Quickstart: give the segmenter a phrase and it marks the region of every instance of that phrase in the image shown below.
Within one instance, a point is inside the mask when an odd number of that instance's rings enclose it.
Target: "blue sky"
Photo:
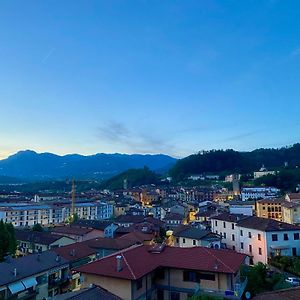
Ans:
[[[0,158],[22,149],[32,149],[39,152],[72,153],[90,154],[99,152],[146,153],[165,153],[180,157],[205,149],[233,148],[237,150],[250,150],[260,147],[277,147],[300,142],[300,2],[296,0],[234,0],[170,1],[79,0],[26,1],[2,0],[0,7]]]

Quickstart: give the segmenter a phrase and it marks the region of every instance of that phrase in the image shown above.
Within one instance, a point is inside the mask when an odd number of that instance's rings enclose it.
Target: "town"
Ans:
[[[288,292],[298,290],[300,270],[300,201],[299,187],[294,191],[284,193],[281,189],[270,186],[252,186],[256,179],[274,175],[277,171],[269,171],[264,166],[254,172],[247,185],[241,186],[241,174],[229,174],[222,178],[217,174],[190,175],[179,185],[170,177],[162,178],[160,184],[148,184],[130,187],[130,179],[124,178],[122,188],[114,189],[76,191],[77,183],[74,179],[69,184],[71,190],[63,192],[45,191],[40,194],[1,191],[0,214],[1,264],[0,299],[89,299],[91,295],[97,299],[175,299],[186,299],[200,295],[207,295],[213,299],[242,299],[246,294],[259,300],[260,285],[253,277],[265,274],[271,290],[274,284]]]
[[[281,0],[0,0],[0,300],[300,300],[300,1]]]

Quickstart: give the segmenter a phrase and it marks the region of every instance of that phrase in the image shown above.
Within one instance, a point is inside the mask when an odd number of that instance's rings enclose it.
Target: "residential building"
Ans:
[[[63,204],[65,203],[44,205],[42,204],[26,204],[6,203],[4,204],[0,204],[0,220],[11,223],[16,227],[25,227],[32,226],[36,224],[46,225],[63,223],[70,218],[71,212],[71,203]],[[75,212],[80,219],[97,219],[98,217],[97,212],[98,202],[89,203],[85,202],[83,203],[76,203],[75,208]]]
[[[97,206],[97,219],[100,220],[106,220],[112,218],[114,214],[114,208],[113,204],[104,202],[99,202]]]
[[[67,293],[59,295],[55,297],[55,300],[96,300],[100,299],[111,300],[121,300],[123,299],[106,290],[99,286],[93,285],[90,287],[77,291]]]
[[[244,187],[246,188],[242,188],[241,197],[242,201],[250,200],[254,200],[275,198],[279,195],[280,191],[280,190],[274,187]]]
[[[202,230],[194,227],[186,226],[183,225],[178,227],[173,234],[174,244],[175,247],[190,247],[201,246],[210,248],[219,249],[221,248],[221,239],[220,235],[210,232],[212,231],[206,230]]]
[[[75,268],[84,265],[121,250],[129,247],[136,244],[141,244],[141,242],[134,241],[131,239],[121,239],[101,238],[93,239],[54,249],[55,252],[60,256],[69,261],[69,264],[71,272],[70,282],[69,289],[74,290],[79,289],[80,285],[80,274],[73,269]]]
[[[173,229],[177,227],[179,225],[184,223],[184,218],[181,214],[167,213],[164,219],[165,224],[168,229]]]
[[[268,259],[274,256],[296,256],[300,254],[300,227],[270,219],[253,216],[242,216],[226,214],[222,214],[211,219],[212,231],[222,235],[222,242],[229,248],[248,255],[251,257],[251,262],[255,264],[256,262],[268,263]]]
[[[95,229],[102,232],[100,236],[112,238],[115,236],[115,232],[118,227],[119,226],[111,221],[105,220],[79,220],[77,221],[72,223],[72,227],[78,227],[76,226],[83,228],[90,228]]]
[[[129,204],[117,204],[115,205],[114,206],[114,216],[117,217],[122,216],[120,215],[125,215],[127,211],[128,211],[130,207]]]
[[[125,300],[150,299],[150,300],[159,299],[186,299],[191,296],[196,292],[208,293],[211,295],[228,296],[233,299],[239,299],[244,291],[245,287],[247,281],[240,278],[240,268],[247,260],[247,256],[228,250],[218,250],[202,247],[185,248],[173,247],[164,247],[164,245],[156,245],[154,246],[137,246],[122,251],[118,253],[81,267],[76,270],[82,273],[83,281],[83,286],[88,286],[91,284],[96,284],[115,294]]]
[[[232,214],[240,214],[245,215],[252,216],[254,211],[255,211],[255,201],[231,201],[227,204],[229,204],[229,212]]]
[[[256,214],[258,217],[265,218],[270,218],[279,221],[283,221],[282,205],[285,201],[285,199],[283,198],[273,198],[271,199],[264,199],[256,201]]]
[[[299,225],[300,223],[300,200],[296,202],[294,199],[294,202],[289,202],[287,201],[282,204],[282,211],[283,221],[287,223],[292,224]]]
[[[15,299],[33,299],[40,300],[57,295],[67,290],[69,269],[69,262],[52,251],[46,251],[38,254],[34,254],[15,259],[9,258],[4,262],[0,263],[1,276],[0,277],[0,299],[6,300]]]
[[[81,242],[87,240],[99,237],[103,237],[104,235],[102,230],[95,229],[91,228],[81,228],[83,227],[64,225],[66,226],[59,226],[52,229],[51,228],[51,233],[54,235],[66,236],[69,237],[77,242]]]
[[[57,235],[54,235],[49,232],[40,232],[29,230],[23,230],[15,229],[15,233],[16,239],[18,243],[18,250],[17,255],[25,255],[35,253],[40,253],[54,248],[63,246],[75,243],[75,240],[69,237]]]

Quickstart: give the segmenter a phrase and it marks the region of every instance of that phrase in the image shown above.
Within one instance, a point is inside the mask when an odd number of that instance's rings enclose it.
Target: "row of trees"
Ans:
[[[4,223],[3,220],[0,220],[0,261],[3,261],[5,256],[10,255],[15,255],[15,254],[17,247],[17,242],[16,240],[14,226],[10,223]]]
[[[264,164],[266,168],[273,169],[278,169],[284,166],[284,162],[288,162],[289,166],[293,168],[300,165],[300,144],[296,144],[291,147],[287,147],[278,149],[259,149],[249,152],[239,152],[231,149],[227,150],[213,150],[191,155],[178,161],[170,171],[170,174],[174,179],[181,180],[191,174],[214,173],[220,173],[224,172],[228,174],[231,173],[250,173],[260,168]]]

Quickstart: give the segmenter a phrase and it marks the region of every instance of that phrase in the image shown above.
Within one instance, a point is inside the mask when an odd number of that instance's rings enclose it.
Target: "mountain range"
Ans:
[[[15,178],[22,180],[56,180],[74,177],[82,179],[105,179],[113,176],[132,168],[139,168],[148,167],[149,169],[158,173],[168,171],[176,162],[176,158],[161,154],[149,155],[134,154],[130,155],[126,154],[107,154],[101,153],[89,156],[85,156],[77,154],[73,154],[61,156],[50,153],[36,153],[35,151],[25,150],[12,155],[7,158],[0,161],[0,178],[4,179],[8,177]]]

